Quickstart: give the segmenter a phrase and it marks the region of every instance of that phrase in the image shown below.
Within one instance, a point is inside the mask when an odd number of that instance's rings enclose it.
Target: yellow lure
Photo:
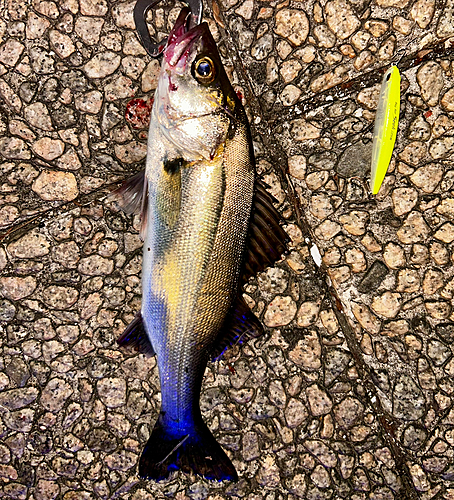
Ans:
[[[377,194],[381,186],[389,165],[394,147],[398,126],[400,106],[400,75],[397,66],[392,66],[385,74],[382,82],[374,126],[372,151],[371,172],[371,177],[370,186],[372,194]]]

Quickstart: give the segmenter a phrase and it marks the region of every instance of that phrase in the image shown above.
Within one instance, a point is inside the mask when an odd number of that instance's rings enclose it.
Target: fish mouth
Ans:
[[[184,7],[181,11],[176,21],[174,26],[169,35],[166,47],[164,51],[164,56],[167,63],[172,66],[176,66],[178,63],[185,64],[191,51],[190,49],[197,39],[203,36],[208,28],[207,24],[205,22],[195,26],[191,26],[192,22],[192,18],[190,10],[188,7]]]

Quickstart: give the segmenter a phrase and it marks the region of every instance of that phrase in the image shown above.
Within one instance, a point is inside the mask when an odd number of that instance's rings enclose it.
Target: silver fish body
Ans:
[[[238,291],[238,282],[248,228],[254,189],[254,169],[250,135],[244,110],[228,80],[206,22],[187,31],[184,10],[172,31],[165,53],[151,117],[145,177],[148,185],[148,210],[142,272],[142,317],[146,333],[157,356],[161,387],[162,405],[160,416],[141,459],[139,475],[160,480],[174,469],[192,470],[211,479],[236,479],[235,469],[202,420],[199,407],[199,398],[204,371],[224,322]],[[197,76],[197,64],[202,65]]]

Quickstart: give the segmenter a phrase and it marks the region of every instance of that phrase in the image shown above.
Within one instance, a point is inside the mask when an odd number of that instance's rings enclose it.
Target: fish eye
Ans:
[[[205,84],[211,83],[214,79],[216,75],[215,71],[215,67],[213,62],[210,58],[206,57],[202,57],[202,58],[196,61],[194,65],[194,70],[193,72],[195,77],[200,83]]]

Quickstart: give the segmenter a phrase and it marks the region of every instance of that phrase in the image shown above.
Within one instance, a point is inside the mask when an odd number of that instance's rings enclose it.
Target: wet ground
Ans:
[[[243,96],[251,122],[259,172],[278,201],[292,243],[290,255],[247,285],[247,299],[266,327],[266,336],[228,351],[223,359],[208,367],[203,387],[202,410],[207,423],[234,462],[241,480],[235,484],[218,484],[180,474],[160,484],[140,480],[136,474],[137,461],[158,413],[160,393],[155,359],[117,349],[115,340],[139,308],[141,253],[137,219],[122,214],[107,196],[109,188],[142,168],[146,150],[146,121],[141,116],[155,87],[159,63],[146,55],[137,39],[132,18],[133,2],[97,0],[8,0],[0,5],[0,232],[0,322],[0,499],[207,499],[242,498],[250,500],[311,499],[454,499],[454,312],[454,37],[454,4],[452,0],[288,1],[229,0],[204,7],[235,87]],[[392,163],[378,196],[368,194],[372,129],[381,77],[392,62],[397,62],[402,73],[400,126]],[[150,15],[150,27],[165,35],[180,9],[164,5]]]

